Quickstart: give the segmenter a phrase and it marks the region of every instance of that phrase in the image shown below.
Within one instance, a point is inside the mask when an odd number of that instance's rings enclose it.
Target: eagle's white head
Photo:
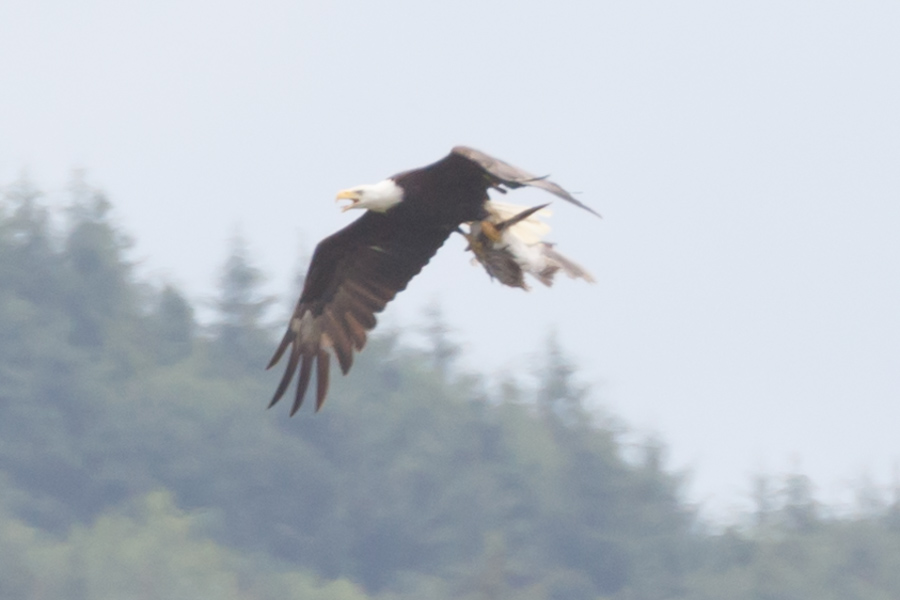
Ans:
[[[383,213],[403,200],[403,189],[390,178],[377,183],[358,186],[340,191],[337,196],[336,200],[349,199],[351,203],[342,207],[342,212],[352,209],[366,209]]]

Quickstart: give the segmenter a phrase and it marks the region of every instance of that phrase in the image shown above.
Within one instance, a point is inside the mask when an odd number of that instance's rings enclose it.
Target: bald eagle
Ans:
[[[513,279],[498,277],[502,284],[520,280],[523,270],[544,279],[560,268],[571,275],[591,279],[575,264],[559,258],[549,245],[527,243],[526,235],[511,235],[542,206],[518,218],[489,200],[488,189],[501,191],[527,186],[540,188],[597,215],[561,187],[543,177],[537,177],[472,148],[458,146],[442,159],[423,168],[406,171],[374,184],[359,186],[338,192],[337,199],[351,201],[341,210],[366,209],[365,213],[349,225],[321,241],[314,251],[301,294],[284,335],[266,369],[274,367],[287,352],[287,366],[269,406],[276,404],[286,392],[295,374],[299,374],[291,416],[302,404],[316,366],[316,412],[321,408],[328,391],[331,353],[335,355],[343,375],[352,367],[354,352],[362,350],[379,313],[428,262],[454,231],[465,234],[475,257],[493,277],[502,272],[491,265],[501,259],[514,274]],[[468,233],[460,229],[463,223],[469,227]]]

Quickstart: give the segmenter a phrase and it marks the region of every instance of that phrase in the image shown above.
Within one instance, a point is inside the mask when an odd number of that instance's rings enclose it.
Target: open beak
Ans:
[[[343,190],[338,193],[336,197],[335,202],[346,199],[352,201],[346,205],[341,207],[341,211],[344,212],[353,208],[359,203],[359,193],[352,190]]]

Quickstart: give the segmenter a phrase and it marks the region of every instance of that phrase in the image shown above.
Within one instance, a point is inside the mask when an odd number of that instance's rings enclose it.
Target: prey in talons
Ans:
[[[487,203],[489,217],[481,221],[468,223],[468,230],[458,230],[468,241],[467,250],[473,251],[474,261],[480,263],[492,279],[497,279],[503,285],[529,290],[525,277],[526,273],[547,286],[551,286],[557,272],[562,271],[572,278],[580,278],[593,283],[593,277],[583,268],[554,249],[554,245],[541,239],[549,232],[549,227],[536,217],[544,215],[549,216],[546,204],[524,209],[518,206],[491,201]]]

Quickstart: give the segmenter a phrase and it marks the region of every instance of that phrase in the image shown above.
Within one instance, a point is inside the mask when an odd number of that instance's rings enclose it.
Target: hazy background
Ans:
[[[826,498],[835,499],[864,473],[884,485],[894,480],[900,455],[900,88],[900,5],[890,2],[760,2],[742,5],[713,2],[259,2],[31,2],[7,0],[0,5],[0,184],[26,173],[41,189],[63,190],[73,168],[88,169],[88,180],[108,190],[124,227],[136,237],[135,257],[153,278],[175,281],[197,299],[211,295],[229,237],[240,230],[275,292],[283,293],[317,241],[351,220],[332,203],[336,190],[437,160],[456,144],[472,145],[534,172],[547,173],[604,215],[602,222],[568,205],[555,204],[553,239],[597,276],[594,287],[562,279],[553,290],[504,290],[469,265],[459,240],[452,241],[386,312],[383,323],[420,324],[424,307],[438,298],[473,368],[508,373],[537,364],[541,342],[554,327],[605,405],[642,432],[655,431],[671,446],[672,464],[693,470],[692,496],[713,510],[739,503],[752,473],[799,469],[813,478]],[[529,204],[549,197],[518,192],[508,199]]]

